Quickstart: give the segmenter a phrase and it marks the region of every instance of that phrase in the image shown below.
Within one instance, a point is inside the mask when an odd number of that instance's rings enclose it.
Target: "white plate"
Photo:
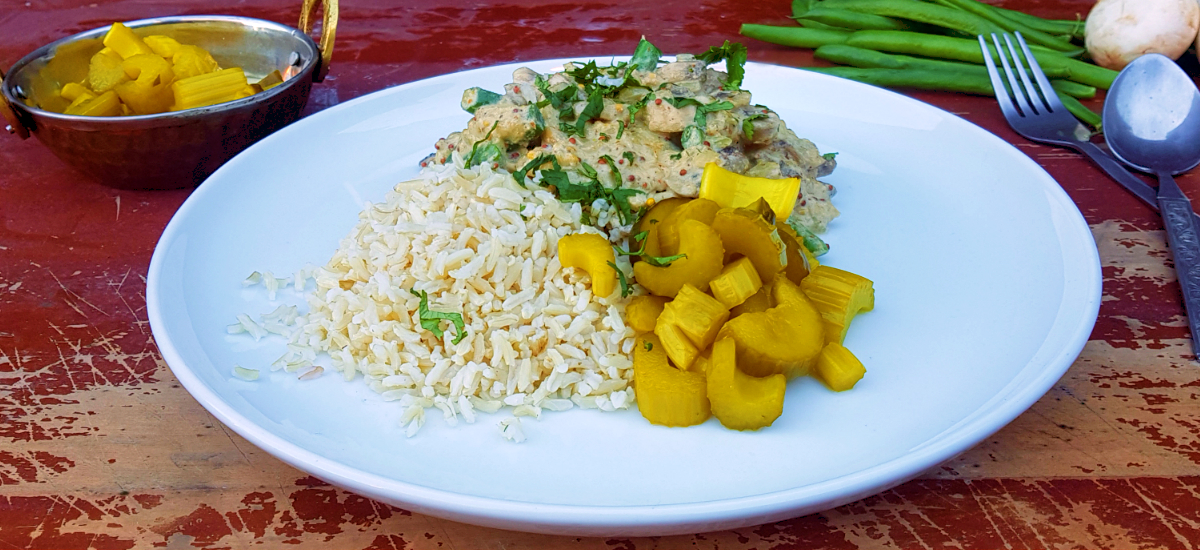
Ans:
[[[451,428],[436,414],[414,438],[405,439],[396,403],[385,403],[359,380],[349,384],[332,374],[308,383],[266,369],[283,351],[283,339],[252,340],[225,332],[238,313],[264,314],[280,303],[301,303],[290,291],[269,303],[261,288],[242,289],[241,281],[255,269],[289,274],[309,262],[322,265],[354,223],[365,201],[380,200],[392,185],[416,173],[416,165],[440,136],[464,127],[469,116],[459,109],[460,92],[471,85],[500,90],[517,64],[460,72],[380,91],[303,119],[246,150],[216,172],[185,202],[163,233],[150,264],[147,297],[153,335],[166,361],[185,388],[216,417],[252,443],[305,472],[349,490],[417,512],[499,528],[579,535],[650,535],[717,530],[773,521],[828,509],[899,484],[973,446],[1027,409],[1066,371],[1088,338],[1099,308],[1101,276],[1095,243],[1077,207],[1046,172],[1009,144],[956,116],[906,97],[862,84],[778,66],[749,64],[745,83],[756,101],[776,109],[789,126],[838,158],[836,203],[843,213],[825,235],[832,248],[823,261],[875,280],[876,310],[856,318],[846,343],[868,367],[867,375],[853,391],[835,395],[810,378],[791,381],[782,418],[756,434],[725,430],[713,419],[696,428],[670,429],[648,425],[635,410],[614,413],[574,410],[523,421],[529,440],[519,445],[502,440],[496,424],[504,415],[482,416],[478,423]],[[233,364],[262,369],[264,377],[253,384],[232,377]],[[525,64],[543,72],[562,64],[560,60]]]

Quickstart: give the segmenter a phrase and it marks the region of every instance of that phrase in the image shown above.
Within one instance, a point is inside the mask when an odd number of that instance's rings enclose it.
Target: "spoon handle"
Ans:
[[[1123,166],[1109,153],[1092,142],[1078,142],[1076,149],[1084,154],[1118,183],[1156,211],[1160,210],[1155,188],[1146,183]],[[1196,227],[1200,230],[1200,214],[1192,213]]]
[[[1177,278],[1180,283],[1193,341],[1193,351],[1200,355],[1200,232],[1200,228],[1194,223],[1191,203],[1168,173],[1159,173],[1158,200],[1168,239],[1168,244],[1173,256]]]

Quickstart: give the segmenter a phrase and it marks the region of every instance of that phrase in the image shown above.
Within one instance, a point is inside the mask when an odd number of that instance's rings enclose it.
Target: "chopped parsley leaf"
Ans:
[[[653,349],[653,343],[647,340],[643,342],[643,346],[645,350],[650,351],[654,350]]]
[[[731,43],[727,39],[721,47],[713,47],[696,57],[709,65],[725,60],[728,77],[723,87],[728,90],[738,90],[744,78],[744,65],[747,60],[747,49],[742,43]]]
[[[621,291],[621,297],[628,297],[633,291],[632,285],[629,282],[627,276],[615,263],[610,261],[606,263],[613,268],[617,273]]]
[[[423,328],[433,333],[440,341],[443,337],[444,333],[440,326],[442,320],[450,321],[456,329],[456,337],[450,342],[457,345],[466,335],[464,321],[460,313],[438,312],[429,310],[427,293],[423,290],[419,292],[410,288],[410,293],[420,298],[418,309],[420,323]]]

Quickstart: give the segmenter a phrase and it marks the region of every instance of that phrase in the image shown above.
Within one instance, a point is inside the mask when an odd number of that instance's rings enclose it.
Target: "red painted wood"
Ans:
[[[1009,129],[991,99],[911,90],[910,95],[958,114],[1023,149],[1063,185],[1092,225],[1104,266],[1105,300],[1090,342],[1065,377],[1027,413],[977,448],[908,484],[822,514],[735,531],[649,539],[581,539],[538,536],[485,529],[417,515],[335,489],[285,466],[224,429],[178,386],[158,354],[146,322],[144,278],[154,243],[189,191],[121,192],[86,181],[33,141],[0,136],[0,548],[248,547],[413,548],[465,547],[602,548],[853,548],[857,547],[1068,548],[1194,547],[1200,545],[1200,414],[1200,375],[1187,336],[1180,296],[1158,217],[1075,154],[1026,142]],[[698,51],[735,35],[740,22],[787,24],[788,1],[723,0],[636,2],[555,0],[446,2],[344,2],[333,68],[327,81],[315,86],[307,114],[386,87],[448,72],[516,60],[625,53],[643,33],[667,52]],[[0,5],[0,66],[7,68],[25,53],[61,36],[121,20],[177,14],[229,13],[295,24],[298,6],[281,0],[228,3],[209,0],[3,1]],[[1070,18],[1087,13],[1091,0],[1010,0],[1002,5],[1049,17]],[[810,53],[746,40],[751,59],[796,66],[814,63]],[[1178,180],[1188,194],[1200,195],[1200,178],[1190,174]],[[1099,110],[1101,97],[1086,104]]]

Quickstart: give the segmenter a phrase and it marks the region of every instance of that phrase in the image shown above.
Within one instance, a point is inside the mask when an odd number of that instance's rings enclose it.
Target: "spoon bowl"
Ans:
[[[1145,172],[1172,175],[1187,171],[1200,164],[1200,93],[1189,76],[1171,59],[1159,54],[1146,54],[1133,61],[1119,74],[1108,93],[1103,110],[1104,130],[1107,143],[1116,156],[1131,166]]]

